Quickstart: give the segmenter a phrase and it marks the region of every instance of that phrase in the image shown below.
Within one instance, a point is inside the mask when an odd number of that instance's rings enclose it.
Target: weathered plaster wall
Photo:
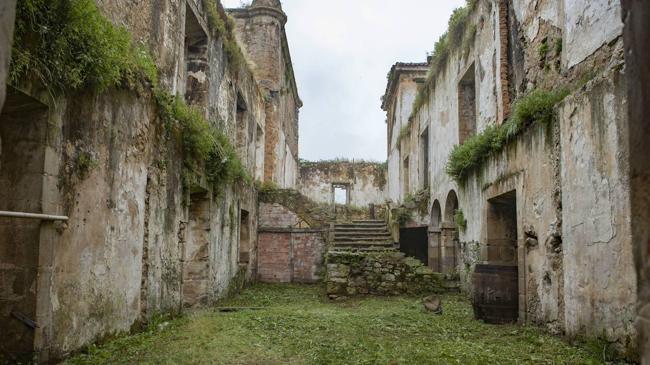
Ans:
[[[381,205],[385,200],[386,174],[385,165],[377,163],[351,162],[306,162],[301,164],[299,189],[301,193],[317,203],[333,204],[333,189],[332,184],[344,184],[348,186],[349,204],[356,207],[366,207],[370,204]]]
[[[600,47],[619,37],[623,27],[620,0],[565,0],[563,9],[564,19],[563,35],[565,40],[563,50],[563,66],[569,68],[583,61]]]
[[[583,89],[566,99],[559,110],[559,120],[561,132],[562,237],[564,244],[566,330],[570,335],[585,331],[594,337],[603,334],[609,339],[626,339],[633,347],[636,292],[636,275],[630,264],[633,260],[631,236],[628,163],[626,86],[624,74],[614,71],[592,81]]]
[[[298,152],[299,108],[303,105],[299,98],[284,26],[288,20],[279,1],[267,1],[255,0],[249,8],[237,9],[229,9],[229,13],[234,17],[237,30],[236,35],[248,60],[251,64],[261,88],[265,90],[266,116],[264,132],[265,141],[264,180],[273,182],[282,188],[296,188],[298,176]]]
[[[458,262],[465,273],[473,271],[473,266],[477,263],[471,252],[477,241],[480,251],[479,262],[486,263],[499,261],[494,259],[490,260],[489,229],[498,223],[489,217],[489,200],[515,190],[517,231],[515,263],[519,268],[519,319],[545,325],[550,329],[559,332],[563,325],[562,297],[563,293],[562,248],[557,246],[557,206],[553,199],[554,179],[555,175],[554,166],[553,133],[542,126],[537,126],[528,131],[502,153],[489,160],[481,169],[471,176],[459,191],[459,205],[463,211],[467,222],[467,228],[459,234],[460,241],[465,243],[460,246],[462,250],[460,255],[463,260]],[[471,282],[461,283],[465,289],[471,291]],[[469,280],[468,274],[464,279]]]
[[[519,268],[520,319],[542,324],[558,333],[600,335],[625,347],[634,348],[635,333],[632,325],[635,281],[630,240],[630,214],[625,134],[626,93],[622,75],[622,58],[620,9],[617,1],[576,1],[544,0],[527,2],[505,1],[478,1],[478,8],[469,18],[478,30],[474,41],[466,51],[459,47],[451,53],[445,68],[436,78],[428,101],[415,116],[408,141],[402,143],[402,158],[409,156],[411,170],[420,164],[420,134],[428,126],[430,142],[430,201],[438,203],[440,209],[431,213],[430,243],[441,263],[455,262],[465,291],[472,290],[469,281],[475,263],[491,258],[488,227],[493,224],[489,200],[514,190],[516,203],[517,261]],[[450,152],[459,141],[458,83],[470,67],[475,67],[477,132],[508,117],[509,102],[536,88],[557,88],[561,83],[573,88],[572,94],[558,110],[559,119],[554,127],[535,126],[527,131],[500,153],[491,158],[459,185],[446,174],[445,168]],[[459,206],[467,221],[467,228],[458,233],[458,243],[448,231],[454,231],[452,190],[458,196]],[[422,174],[409,171],[409,189],[413,194],[421,184]],[[389,183],[401,181],[389,167]],[[451,240],[452,250],[444,240]],[[582,87],[591,77],[595,80]],[[504,30],[509,37],[500,37]]]
[[[26,316],[36,321],[40,326],[26,337],[24,324],[11,322],[17,345],[3,341],[2,353],[35,351],[40,362],[55,359],[107,335],[127,331],[137,322],[161,312],[178,312],[186,305],[213,302],[227,294],[235,278],[254,278],[257,265],[257,194],[252,186],[245,184],[226,185],[214,188],[201,180],[189,187],[183,181],[183,153],[181,144],[159,119],[152,97],[147,90],[110,89],[99,94],[86,91],[53,100],[45,90],[24,80],[18,90],[10,90],[11,107],[4,108],[0,118],[0,125],[21,125],[29,130],[22,140],[2,131],[0,159],[0,191],[11,192],[10,187],[30,186],[38,190],[18,192],[17,198],[29,193],[31,204],[16,205],[6,198],[3,209],[65,215],[70,217],[64,225],[2,218],[0,229],[20,230],[14,237],[25,237],[30,252],[0,252],[0,263],[7,256],[31,257],[30,262],[11,259],[17,267],[1,267],[13,276],[1,275],[0,296],[7,296],[24,308]],[[143,1],[132,7],[129,1],[98,1],[99,8],[108,18],[132,31],[135,38],[151,45],[152,54],[161,71],[162,86],[170,93],[185,95],[235,145],[249,174],[254,175],[258,152],[255,145],[259,125],[264,126],[266,103],[253,74],[243,65],[237,69],[229,62],[221,40],[209,37],[205,61],[205,78],[185,74],[184,41],[186,10],[195,15],[202,27],[207,24],[201,1],[186,4],[182,1]],[[246,262],[240,256],[240,235],[247,228],[250,238]],[[244,100],[247,107],[246,118],[237,121],[237,98]],[[17,321],[8,314],[17,307],[1,305],[2,321]],[[240,231],[242,210],[248,212],[250,226]],[[29,115],[26,110],[38,114],[39,118]],[[25,179],[35,179],[34,184],[27,184]],[[12,156],[12,164],[4,161]]]
[[[650,16],[650,2],[639,0],[622,0],[625,25],[624,35],[625,41],[625,54],[628,96],[629,116],[628,128],[630,177],[632,242],[634,249],[637,277],[637,291],[638,295],[636,327],[638,332],[638,346],[642,364],[650,364],[650,226],[650,157],[647,151],[647,142],[650,138],[650,125],[647,121],[647,116],[650,111],[650,105],[647,101],[650,96],[650,54],[645,50],[650,49],[650,30],[647,26],[647,20]]]
[[[7,0],[0,4],[0,110],[3,106],[6,93],[6,80],[8,76],[11,53],[11,48],[13,36],[15,9],[16,0]]]
[[[408,124],[412,108],[417,92],[418,84],[426,73],[427,64],[408,64],[396,63],[391,70],[389,82],[382,106],[387,113],[387,134],[388,148],[387,165],[389,171],[386,192],[387,198],[395,202],[401,202],[405,196],[404,192],[409,190],[404,188],[403,166],[404,158],[408,156],[408,152],[402,154],[402,150],[409,151],[409,138],[400,139],[400,131]],[[407,147],[402,147],[402,143],[407,143]]]

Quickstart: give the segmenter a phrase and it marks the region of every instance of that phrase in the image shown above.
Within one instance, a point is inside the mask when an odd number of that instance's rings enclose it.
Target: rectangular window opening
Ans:
[[[334,204],[339,205],[348,205],[349,201],[349,194],[348,185],[342,184],[334,184],[333,187],[333,198]]]
[[[422,183],[422,188],[425,189],[429,188],[429,137],[428,128],[420,135],[420,180]]]
[[[459,140],[459,144],[461,144],[468,138],[472,136],[476,133],[476,95],[475,72],[475,66],[473,62],[459,83],[458,88],[458,114],[459,124],[458,128]]]
[[[250,225],[249,212],[245,210],[240,210],[240,246],[239,263],[250,263],[250,251],[251,247],[250,236]]]
[[[195,105],[206,105],[208,92],[208,81],[206,77],[208,70],[208,37],[190,6],[186,4],[185,35],[184,56],[185,62],[184,75],[185,99],[188,104]]]

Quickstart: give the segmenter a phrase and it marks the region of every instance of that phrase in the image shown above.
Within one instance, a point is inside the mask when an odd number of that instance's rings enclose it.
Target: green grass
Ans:
[[[337,304],[328,302],[319,286],[277,285],[258,284],[222,304],[226,306],[264,306],[264,310],[223,313],[212,310],[204,310],[179,319],[153,325],[144,333],[118,339],[99,347],[92,347],[87,354],[80,354],[69,360],[65,364],[596,364],[601,363],[599,351],[570,345],[533,327],[512,325],[489,325],[473,320],[471,306],[463,297],[452,295],[443,296],[444,315],[438,316],[424,312],[419,298],[400,297],[392,298],[365,298]]]

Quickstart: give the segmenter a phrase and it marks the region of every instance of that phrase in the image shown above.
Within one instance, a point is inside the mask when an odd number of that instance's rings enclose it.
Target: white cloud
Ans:
[[[423,62],[437,39],[446,29],[449,16],[454,8],[464,5],[465,0],[283,0],[283,7],[288,16],[286,28],[300,95],[304,103],[300,116],[300,157],[311,160],[341,157],[386,160],[386,135],[385,114],[380,107],[380,98],[384,92],[386,84],[386,74],[395,62]],[[240,0],[222,0],[225,7],[239,7]]]

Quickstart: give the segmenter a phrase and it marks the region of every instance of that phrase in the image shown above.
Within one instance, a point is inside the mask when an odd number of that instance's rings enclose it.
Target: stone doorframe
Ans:
[[[488,220],[489,200],[500,196],[515,190],[516,210],[517,240],[516,249],[518,273],[518,291],[519,301],[518,305],[519,309],[518,322],[523,324],[527,318],[527,305],[526,301],[527,295],[527,287],[526,283],[527,279],[526,272],[526,251],[523,236],[523,229],[524,225],[522,212],[524,205],[525,188],[523,184],[524,178],[524,174],[520,171],[498,184],[493,185],[484,192],[484,199],[482,203],[482,218],[480,238],[482,243],[481,246],[481,260],[487,263],[487,249],[488,235],[487,228],[489,224]]]

